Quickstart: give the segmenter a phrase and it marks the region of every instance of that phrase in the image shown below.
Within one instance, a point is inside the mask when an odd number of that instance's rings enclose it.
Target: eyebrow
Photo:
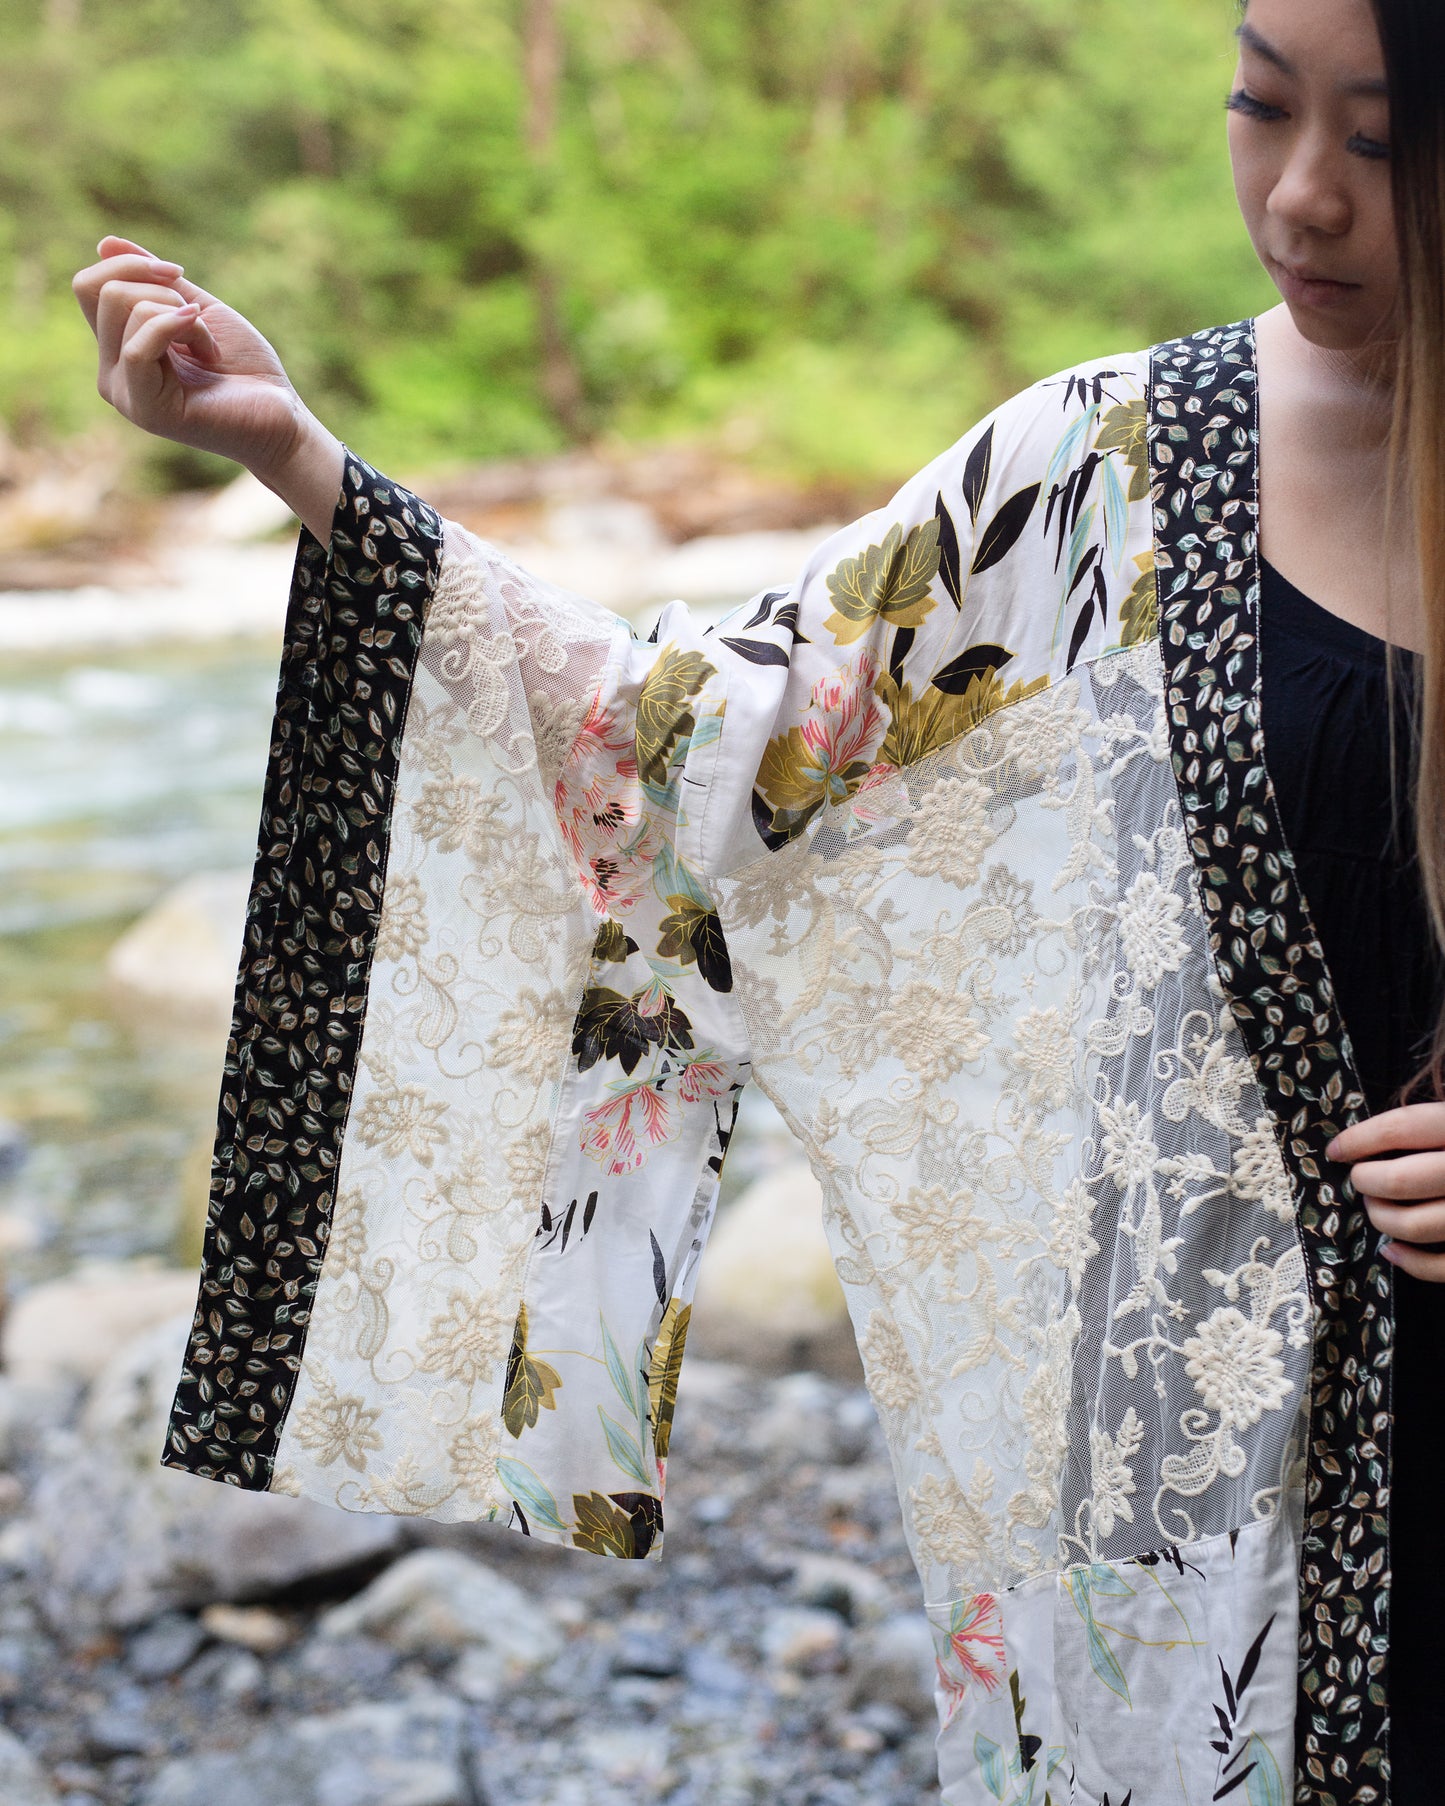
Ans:
[[[1252,25],[1245,21],[1235,29],[1235,36],[1242,45],[1250,49],[1288,76],[1294,76],[1298,73],[1293,64]],[[1344,84],[1343,91],[1351,96],[1382,97],[1388,98],[1388,83],[1383,77],[1363,79]]]

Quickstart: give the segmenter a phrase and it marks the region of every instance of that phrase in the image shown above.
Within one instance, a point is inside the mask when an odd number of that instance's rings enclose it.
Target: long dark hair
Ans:
[[[1440,0],[1372,0],[1385,62],[1390,101],[1391,172],[1401,274],[1397,312],[1398,349],[1389,466],[1387,520],[1412,519],[1422,585],[1426,639],[1419,688],[1415,829],[1420,875],[1437,944],[1445,955],[1445,7]],[[1441,1012],[1429,1058],[1406,1095],[1423,1091],[1445,1099],[1445,1012]]]

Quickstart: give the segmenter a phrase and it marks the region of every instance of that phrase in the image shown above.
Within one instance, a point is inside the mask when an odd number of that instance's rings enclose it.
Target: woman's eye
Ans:
[[[1234,91],[1227,96],[1225,104],[1227,108],[1241,113],[1249,117],[1266,121],[1273,121],[1285,117],[1284,110],[1261,101],[1242,88]]]
[[[1371,160],[1384,160],[1389,158],[1391,154],[1390,145],[1357,134],[1349,140],[1347,147],[1353,153]]]

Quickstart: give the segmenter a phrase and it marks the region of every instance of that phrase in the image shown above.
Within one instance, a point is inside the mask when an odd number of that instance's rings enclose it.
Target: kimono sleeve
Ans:
[[[706,630],[682,603],[669,604],[646,641],[605,608],[546,584],[349,453],[329,545],[301,533],[220,1118],[198,1299],[161,1461],[206,1477],[365,1511],[500,1522],[527,1535],[602,1555],[659,1555],[671,1426],[694,1289],[750,1055],[713,878],[788,843],[816,814],[977,712],[1002,682],[967,595],[981,560],[1009,550],[1009,431],[987,421],[901,490],[893,503],[830,539],[797,577]]]

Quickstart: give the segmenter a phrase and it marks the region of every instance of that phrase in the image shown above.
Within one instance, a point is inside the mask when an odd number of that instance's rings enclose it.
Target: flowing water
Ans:
[[[8,1130],[8,1204],[33,1226],[39,1245],[17,1264],[28,1278],[64,1268],[79,1256],[176,1252],[184,1177],[210,1127],[217,1079],[212,1042],[199,1064],[195,1048],[154,1035],[112,1006],[105,981],[104,956],[121,932],[172,883],[197,870],[244,868],[254,845],[277,660],[271,643],[230,643],[9,661],[0,686],[0,1115]]]
[[[255,840],[279,650],[272,641],[249,640],[10,660],[0,684],[0,1202],[33,1233],[34,1247],[6,1258],[12,1279],[25,1283],[65,1270],[81,1257],[154,1253],[191,1264],[196,1258],[220,1062],[214,1036],[202,1045],[151,1032],[113,1003],[105,981],[105,955],[121,933],[172,884],[196,871],[248,869]],[[753,1089],[728,1163],[726,1192],[733,1193],[766,1165],[787,1132]]]

